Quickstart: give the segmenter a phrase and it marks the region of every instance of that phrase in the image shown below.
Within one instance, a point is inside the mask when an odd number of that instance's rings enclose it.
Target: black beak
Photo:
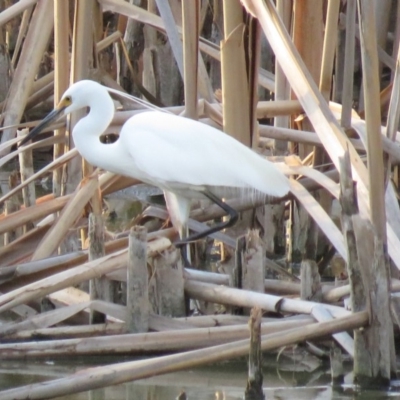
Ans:
[[[64,107],[58,107],[56,108],[45,117],[34,129],[29,132],[29,134],[24,137],[19,144],[18,147],[20,147],[32,139],[48,126],[54,120],[60,116],[66,107],[67,106],[62,106]]]

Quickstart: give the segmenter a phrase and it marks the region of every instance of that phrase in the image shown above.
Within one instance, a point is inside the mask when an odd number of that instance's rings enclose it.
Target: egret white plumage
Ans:
[[[279,197],[286,195],[289,190],[288,180],[274,164],[266,160],[230,136],[214,128],[197,121],[158,111],[147,111],[131,117],[123,126],[118,140],[111,144],[105,144],[98,140],[108,127],[114,115],[114,105],[107,88],[93,81],[83,80],[72,85],[64,94],[57,107],[34,129],[19,144],[26,143],[57,117],[87,107],[91,108],[88,115],[79,120],[72,132],[75,145],[80,154],[90,163],[111,172],[138,179],[161,188],[164,193],[167,206],[173,225],[182,233],[187,223],[192,199],[205,196],[223,208],[230,216],[230,221],[218,224],[205,232],[191,236],[187,240],[194,240],[233,224],[237,218],[237,212],[221,200],[221,193],[228,188],[255,191],[264,195]]]

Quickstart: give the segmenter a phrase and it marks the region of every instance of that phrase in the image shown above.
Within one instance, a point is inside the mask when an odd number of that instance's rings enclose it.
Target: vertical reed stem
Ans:
[[[91,261],[102,257],[105,255],[104,236],[104,222],[102,216],[92,213],[89,216],[89,261]],[[111,289],[111,281],[105,277],[98,277],[90,281],[90,296],[91,300],[99,299],[110,302],[112,298]],[[90,316],[90,324],[103,323],[107,320],[105,315],[96,311],[91,311]]]
[[[61,0],[55,0],[54,5],[54,83],[54,104],[56,107],[62,95],[68,87],[69,79],[69,1]],[[62,192],[62,178],[63,168],[58,168],[53,171],[53,192],[55,196],[60,196]],[[64,143],[56,143],[54,146],[53,158],[55,159],[64,154]],[[65,135],[66,131],[64,127],[54,131],[54,135]]]
[[[129,237],[129,247],[127,273],[127,319],[126,323],[128,332],[136,333],[147,332],[149,327],[149,297],[147,263],[147,229],[142,226],[135,226],[131,231]]]

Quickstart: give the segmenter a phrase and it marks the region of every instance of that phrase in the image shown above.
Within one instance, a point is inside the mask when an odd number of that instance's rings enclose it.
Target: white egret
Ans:
[[[19,144],[26,143],[57,117],[87,107],[91,108],[88,115],[77,122],[72,133],[75,145],[81,155],[90,163],[111,172],[138,179],[161,188],[164,192],[168,211],[173,224],[180,234],[184,231],[189,215],[191,199],[205,196],[220,206],[231,216],[227,222],[218,224],[206,231],[189,237],[184,242],[192,241],[234,224],[237,219],[237,212],[220,199],[227,188],[243,191],[253,191],[265,195],[277,197],[284,196],[289,190],[288,179],[274,165],[225,133],[197,121],[158,111],[147,111],[131,117],[123,126],[118,140],[111,144],[104,144],[99,139],[111,122],[114,115],[114,104],[106,88],[94,81],[84,80],[72,85],[64,94],[57,107],[34,129]]]

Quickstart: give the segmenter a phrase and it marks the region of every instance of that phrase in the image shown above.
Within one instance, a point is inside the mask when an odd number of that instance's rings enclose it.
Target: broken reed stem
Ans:
[[[156,293],[150,299],[153,310],[157,310],[157,313],[164,316],[181,317],[186,315],[186,308],[184,288],[183,265],[180,255],[180,251],[172,246],[159,253],[159,257],[154,257],[152,267],[154,271],[153,282],[155,278]]]
[[[129,237],[128,263],[127,268],[127,318],[126,323],[128,332],[136,333],[143,332],[147,332],[149,328],[149,311],[150,307],[149,302],[148,276],[147,267],[147,231],[146,227],[140,226],[135,226],[131,231]]]
[[[21,182],[24,182],[32,176],[34,172],[33,165],[33,157],[32,150],[26,150],[19,154],[19,162],[20,166]],[[35,183],[31,182],[22,189],[23,202],[25,209],[32,206],[36,204],[36,196]],[[33,228],[34,226],[32,222],[28,222],[24,227],[24,233]],[[28,130],[27,129],[20,131],[16,132],[18,136],[25,136]]]
[[[379,102],[380,87],[379,76],[379,63],[377,51],[376,26],[374,9],[375,5],[373,0],[358,0],[359,19],[360,23],[361,54],[363,71],[363,80],[365,111],[365,117],[367,133],[368,176],[369,190],[369,197],[371,220],[378,237],[386,247],[386,227],[384,175],[382,152],[382,142],[380,133],[381,127],[381,112],[380,107],[375,107]]]
[[[315,306],[320,306],[320,304],[315,302],[298,300],[271,295],[252,292],[250,291],[215,285],[202,282],[198,282],[187,280],[185,283],[185,291],[190,298],[207,301],[215,303],[231,305],[250,308],[257,306],[266,311],[278,312],[301,313],[310,314]],[[330,311],[334,317],[348,315],[350,312],[341,307],[324,304],[323,307]]]
[[[38,2],[33,13],[21,52],[20,57],[13,75],[13,79],[9,91],[8,98],[5,110],[5,117],[3,123],[4,126],[11,126],[20,122],[32,86],[52,31],[53,27],[53,19],[48,16],[53,14],[53,0],[44,0]],[[1,139],[2,143],[15,137],[16,131],[16,127],[11,127],[4,130]],[[33,4],[29,2],[27,7]]]
[[[184,78],[185,116],[192,119],[197,120],[198,118],[197,106],[198,60],[199,16],[199,0],[193,0],[189,2],[182,2],[183,32],[183,48]]]
[[[338,20],[340,4],[340,0],[329,0],[328,3],[326,26],[324,36],[321,71],[319,83],[319,88],[326,101],[329,102],[331,90],[332,78],[332,73],[334,62],[336,46],[338,25]]]
[[[344,157],[339,159],[341,166],[341,194],[340,199],[342,210],[342,224],[346,243],[348,258],[347,266],[350,283],[351,300],[352,310],[356,312],[369,308],[371,313],[371,326],[363,330],[357,330],[354,334],[354,371],[355,381],[363,387],[368,387],[372,385],[386,385],[390,378],[390,370],[394,355],[393,329],[389,312],[387,277],[386,273],[387,269],[385,257],[383,257],[382,251],[374,250],[379,244],[376,234],[368,221],[362,220],[358,214],[357,193],[352,179],[351,166],[348,151]],[[387,338],[384,342],[378,339],[383,336]],[[367,296],[367,293],[373,293],[374,297]],[[374,267],[380,272],[374,272]]]
[[[230,359],[242,356],[248,353],[250,342],[246,339],[228,344],[172,355],[145,360],[116,364],[83,370],[67,377],[43,383],[30,385],[0,392],[1,400],[13,400],[26,399],[29,395],[29,399],[45,399],[94,389],[163,374]],[[331,321],[316,324],[261,337],[261,351],[267,351],[299,342],[309,340],[347,330],[360,328],[368,323],[369,317],[367,312],[361,312]]]
[[[261,342],[261,326],[262,310],[256,307],[252,309],[249,322],[250,334],[250,347],[248,368],[249,366],[247,384],[245,394],[245,400],[260,400],[264,398],[263,389],[262,359]]]
[[[69,2],[62,0],[55,0],[54,5],[54,106],[57,106],[63,94],[68,87],[70,74],[69,69]],[[60,196],[63,191],[62,186],[62,181],[63,169],[58,168],[53,171],[53,192],[56,196]],[[65,148],[65,143],[58,143],[54,145],[53,155],[54,160],[64,154]],[[65,126],[54,131],[54,136],[64,136],[66,132]]]
[[[1,27],[9,21],[27,9],[35,5],[38,1],[39,0],[21,0],[16,3],[10,6],[6,9],[0,13],[0,27]]]
[[[22,17],[17,39],[12,57],[11,63],[13,67],[14,68],[15,68],[18,57],[20,53],[21,46],[27,30],[29,26],[29,22],[33,12],[34,6],[32,6],[24,10]]]
[[[275,100],[282,101],[288,100],[290,95],[290,91],[287,79],[280,66],[277,60],[275,60]],[[283,0],[277,0],[277,11],[287,29],[290,25],[291,11],[291,6],[287,1]],[[278,140],[274,140],[274,149],[278,155],[286,153],[288,148],[288,144],[287,140]],[[285,115],[283,116],[276,116],[274,119],[274,127],[281,128],[289,128],[289,116]]]
[[[99,334],[94,325],[88,326],[81,326],[78,331],[71,327],[66,327],[66,339],[62,339],[63,332],[58,328],[48,328],[32,331],[25,331],[21,329],[29,329],[39,322],[45,324],[58,323],[71,316],[89,305],[81,303],[73,306],[66,307],[62,310],[63,315],[54,310],[34,317],[28,321],[24,321],[6,326],[0,331],[2,340],[9,340],[17,335],[21,336],[29,332],[36,333],[43,332],[48,335],[48,340],[18,343],[0,344],[0,356],[4,359],[13,359],[47,357],[70,357],[88,355],[109,355],[124,354],[137,355],[184,351],[224,344],[231,342],[248,338],[249,334],[248,325],[244,324],[227,326],[202,327],[198,328],[182,324],[180,328],[169,329],[178,323],[176,319],[165,318],[170,324],[164,324],[164,330],[158,332],[126,333],[125,324],[118,324],[118,332],[109,331],[109,336],[96,336],[84,339],[75,337],[67,338],[73,333]],[[266,335],[308,325],[315,324],[315,320],[311,318],[286,321],[278,320],[274,322],[261,323],[260,334]],[[154,313],[150,317],[152,328],[156,327]],[[57,333],[58,339],[50,336],[52,332]]]
[[[103,216],[95,213],[90,213],[89,218],[88,230],[89,246],[89,262],[105,256],[104,231],[104,225]],[[111,301],[112,299],[112,286],[111,281],[104,276],[100,276],[90,280],[89,288],[91,300],[100,299],[98,300]],[[91,324],[106,323],[106,315],[95,311],[91,310],[89,319]]]
[[[354,358],[354,342],[351,336],[346,332],[340,332],[332,335],[333,337],[352,358]],[[315,306],[312,311],[312,316],[319,322],[323,322],[328,321],[333,319],[332,315],[322,306]]]
[[[346,17],[346,31],[344,63],[343,77],[342,100],[341,125],[345,130],[351,127],[351,121],[353,97],[354,66],[355,61],[354,57],[355,49],[355,35],[356,23],[355,21],[357,0],[347,0]]]
[[[42,297],[46,295],[95,277],[123,267],[126,264],[127,250],[122,250],[112,254],[79,266],[27,285],[0,296],[0,313],[33,299]],[[164,238],[160,238],[148,243],[149,248],[148,251],[154,253],[162,250],[171,245],[170,241]]]
[[[249,146],[251,142],[250,121],[250,104],[245,52],[243,36],[245,27],[243,20],[243,9],[239,0],[223,0],[224,16],[224,39],[221,43],[221,71],[223,103],[223,130],[244,144]]]
[[[19,211],[20,207],[20,203],[17,195],[14,195],[7,200],[4,205],[5,210],[4,211],[5,217],[10,216],[12,217],[15,213]],[[4,247],[17,239],[20,229],[14,226],[14,229],[6,230],[4,236]],[[8,179],[9,183],[9,189],[12,190],[16,185],[16,181],[17,177],[16,170],[10,174]]]
[[[140,354],[146,352],[180,351],[221,344],[237,340],[245,339],[248,335],[248,320],[245,316],[217,315],[188,317],[173,319],[149,313],[149,327],[153,332],[131,334],[127,333],[126,323],[115,323],[92,325],[54,327],[35,329],[39,320],[45,317],[41,314],[30,319],[5,326],[1,333],[1,339],[5,343],[26,341],[18,346],[14,344],[8,349],[13,349],[13,353],[7,353],[11,358],[30,357],[37,357],[49,355],[54,356],[65,356],[70,354],[71,346],[75,346],[73,355],[99,355],[121,353]],[[262,319],[261,331],[263,335],[274,333],[315,323],[315,318],[303,315],[299,317],[280,319]],[[127,307],[117,305],[113,311],[115,317],[127,318]],[[43,339],[41,344],[35,343],[27,343],[28,339],[33,341],[39,336]],[[0,346],[0,356],[5,356],[2,352],[7,352],[7,346]],[[81,343],[79,337],[92,336],[90,340]],[[95,337],[103,335],[112,335],[107,338]],[[56,315],[57,323],[63,320]],[[118,338],[114,335],[127,334]],[[77,305],[65,307],[71,309]],[[55,319],[51,319],[50,325]],[[43,343],[47,340],[47,344]]]

